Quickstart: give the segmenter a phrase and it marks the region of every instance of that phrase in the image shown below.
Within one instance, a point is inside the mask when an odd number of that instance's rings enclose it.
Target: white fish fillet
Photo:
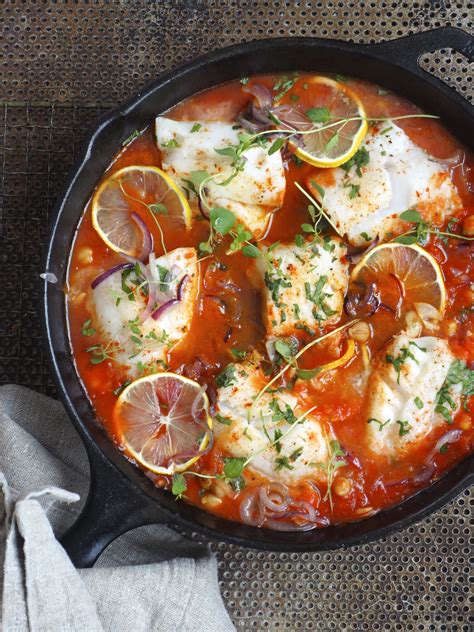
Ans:
[[[462,203],[446,168],[411,141],[407,134],[392,121],[387,121],[379,132],[368,132],[362,147],[369,151],[369,163],[361,168],[362,176],[358,177],[355,166],[348,172],[341,168],[332,170],[333,183],[328,184],[328,173],[315,175],[312,179],[324,188],[324,198],[314,190],[340,234],[346,234],[351,243],[358,246],[366,245],[377,236],[384,240],[392,230],[401,233],[408,225],[399,220],[398,215],[407,209],[416,208],[424,218],[438,225],[461,208]],[[351,187],[360,187],[355,195],[356,190]]]
[[[265,232],[272,213],[282,205],[285,192],[286,182],[280,151],[269,156],[266,150],[260,147],[253,147],[244,152],[245,166],[226,186],[219,186],[232,172],[232,157],[218,154],[215,150],[239,144],[238,133],[245,130],[234,129],[231,123],[215,122],[177,121],[164,117],[156,117],[156,135],[159,148],[162,154],[162,165],[164,170],[171,175],[179,186],[183,186],[182,179],[188,179],[192,171],[206,171],[210,175],[216,176],[215,180],[206,184],[207,196],[210,205],[227,208],[252,232],[255,237],[259,237]],[[198,124],[202,126],[197,131],[191,132]]]
[[[249,420],[248,416],[252,404],[265,382],[262,372],[251,363],[247,362],[241,365],[235,365],[234,377],[229,385],[219,388],[218,392],[217,409],[218,414],[225,418],[229,425],[215,421],[213,426],[219,448],[226,454],[230,456],[247,458],[256,454],[249,467],[272,480],[280,481],[286,484],[292,484],[308,478],[324,479],[324,469],[316,464],[326,465],[328,458],[327,439],[315,413],[310,414],[304,421],[293,427],[286,437],[281,439],[279,451],[270,444],[280,432],[284,434],[292,426],[283,418],[285,414],[290,422],[305,413],[295,396],[286,392],[269,394],[265,393],[255,406]],[[281,459],[286,460],[290,468],[281,465]]]
[[[306,243],[300,247],[293,244],[281,244],[270,252],[271,266],[265,265],[263,270],[266,274],[264,285],[264,318],[269,336],[287,336],[294,332],[297,327],[304,327],[314,330],[339,320],[342,311],[344,297],[348,284],[348,263],[345,257],[347,251],[344,243],[337,237],[323,239],[321,242]]]
[[[400,333],[383,351],[375,361],[373,370],[368,383],[368,403],[367,418],[375,420],[367,424],[367,439],[370,447],[375,453],[392,456],[401,455],[420,442],[436,427],[446,422],[441,415],[435,412],[437,394],[443,385],[454,357],[446,340],[430,336],[414,339]],[[454,399],[459,399],[459,393],[451,392]],[[399,364],[399,373],[393,363]]]
[[[170,296],[175,296],[179,282],[184,276],[188,277],[183,288],[183,296],[180,302],[170,307],[156,320],[150,317],[141,325],[137,320],[146,307],[146,299],[138,294],[132,302],[122,288],[122,271],[117,271],[99,284],[92,292],[95,312],[93,322],[104,344],[111,343],[111,353],[116,361],[129,368],[130,375],[137,375],[137,363],[149,364],[161,363],[166,360],[168,351],[188,333],[192,318],[199,284],[197,254],[194,248],[178,248],[157,259],[151,258],[150,265],[153,276],[159,280],[157,265],[162,267],[162,272],[171,271],[172,278],[167,287],[162,285],[162,289],[166,289]],[[137,345],[136,337],[142,343]]]

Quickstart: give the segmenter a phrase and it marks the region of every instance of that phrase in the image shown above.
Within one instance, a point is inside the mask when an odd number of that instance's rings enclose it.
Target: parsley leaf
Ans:
[[[236,368],[235,364],[230,363],[223,371],[216,376],[215,380],[217,387],[228,387],[235,384],[236,378],[235,374]]]

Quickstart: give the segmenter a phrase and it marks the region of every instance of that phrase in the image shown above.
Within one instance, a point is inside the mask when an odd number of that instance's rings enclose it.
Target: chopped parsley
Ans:
[[[332,294],[323,292],[324,287],[327,281],[327,275],[322,275],[318,280],[312,289],[310,282],[305,282],[305,294],[307,299],[316,305],[313,311],[314,317],[319,321],[323,321],[336,313],[336,312],[329,307],[326,302],[326,299],[332,296]]]
[[[91,326],[91,319],[88,319],[83,323],[81,328],[81,332],[83,336],[91,336],[95,334],[96,330],[92,327]]]
[[[220,423],[224,425],[231,425],[232,421],[230,418],[226,417],[223,416],[218,413],[217,412],[214,416],[214,419]]]
[[[284,469],[293,470],[294,468],[290,463],[288,457],[285,456],[276,458],[275,463],[275,469],[278,471]]]
[[[350,189],[348,193],[348,195],[349,199],[353,199],[360,195],[359,193],[360,187],[360,185],[356,185],[351,183],[345,183],[343,188],[348,188]]]
[[[165,148],[175,148],[180,147],[180,146],[176,139],[173,138],[169,140],[161,143],[161,146]]]
[[[400,384],[401,371],[402,367],[408,358],[410,358],[418,364],[419,364],[417,359],[408,346],[404,346],[400,348],[400,354],[395,357],[393,355],[389,354],[386,355],[386,362],[393,365],[395,370],[397,374],[397,384]],[[419,346],[414,341],[410,341],[408,344],[417,347],[420,351],[426,352],[426,349]]]
[[[420,410],[423,408],[424,404],[420,397],[416,396],[414,399],[414,402],[417,408]]]
[[[290,424],[294,424],[297,419],[292,410],[289,404],[284,404],[284,409],[280,408],[278,401],[273,398],[269,404],[269,407],[272,413],[272,422],[277,423],[281,421],[285,421]]]
[[[341,165],[341,168],[347,172],[349,172],[355,165],[356,169],[356,173],[360,178],[362,174],[361,168],[369,164],[370,159],[370,155],[368,151],[362,146],[347,162]]]
[[[228,387],[235,384],[236,379],[235,374],[236,368],[234,363],[230,363],[223,371],[216,376],[215,382],[218,387]]]
[[[131,384],[131,380],[127,379],[112,391],[113,395],[117,397],[122,393],[129,384]]]
[[[374,423],[378,424],[378,428],[380,432],[385,426],[389,424],[391,420],[389,419],[388,419],[384,422],[381,421],[375,418],[369,418],[367,422],[368,424],[373,423]]]
[[[273,87],[273,91],[278,93],[274,97],[274,101],[276,102],[280,101],[287,92],[292,89],[299,77],[296,76],[292,78],[288,78],[287,76],[283,76],[277,80]]]
[[[437,394],[435,406],[435,412],[441,414],[448,424],[453,424],[453,418],[452,414],[456,409],[456,404],[450,392],[451,387],[455,385],[461,385],[461,397],[467,399],[474,394],[474,370],[469,369],[463,361],[457,359],[453,361],[449,369],[445,382]],[[464,406],[467,410],[466,400]]]
[[[410,423],[408,421],[404,420],[397,420],[397,422],[396,422],[399,426],[399,436],[401,437],[407,435],[410,431],[412,427]]]
[[[202,126],[202,124],[198,123],[194,123],[191,129],[191,133],[194,133],[200,130]]]

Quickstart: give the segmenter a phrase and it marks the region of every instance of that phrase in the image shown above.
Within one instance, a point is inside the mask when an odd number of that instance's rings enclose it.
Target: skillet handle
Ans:
[[[143,494],[104,458],[99,455],[97,446],[91,446],[88,450],[90,469],[90,487],[85,505],[77,520],[62,537],[60,541],[76,568],[90,568],[108,545],[120,535],[134,528],[148,524],[165,523],[169,522],[169,518],[156,504]]]
[[[419,59],[423,54],[444,48],[452,48],[462,54],[471,62],[474,60],[474,37],[467,33],[461,29],[453,27],[442,27],[424,32],[418,33],[405,37],[375,45],[372,50],[379,54],[384,60],[394,62],[400,65],[407,66],[419,72],[420,68],[418,63]]]

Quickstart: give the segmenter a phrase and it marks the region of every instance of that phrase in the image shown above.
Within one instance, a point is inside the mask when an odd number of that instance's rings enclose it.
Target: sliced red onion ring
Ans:
[[[363,294],[355,294],[350,291],[345,298],[344,303],[344,310],[346,314],[350,316],[367,317],[373,315],[381,305],[380,300],[376,293],[376,287],[375,283],[370,283],[365,289]]]
[[[151,315],[151,316],[155,321],[159,319],[168,309],[174,305],[178,304],[180,301],[176,298],[167,301],[155,310]]]
[[[270,90],[266,86],[256,83],[252,83],[254,84],[243,86],[242,91],[251,95],[256,99],[257,104],[259,108],[264,109],[270,109],[272,105],[272,96]]]
[[[145,261],[147,259],[153,248],[153,238],[151,233],[146,224],[138,214],[133,211],[130,216],[140,229],[142,233],[143,237],[142,249],[139,258],[141,261]]]
[[[427,457],[426,464],[429,464],[444,445],[450,444],[458,441],[462,434],[462,431],[458,429],[452,429],[443,435],[437,442],[432,450]]]
[[[177,289],[177,300],[180,301],[183,299],[184,291],[188,282],[189,278],[189,275],[185,274],[179,283]]]
[[[259,499],[259,491],[257,487],[251,489],[245,494],[243,499],[240,504],[240,516],[243,522],[248,525],[261,527],[265,519],[265,510]]]
[[[264,507],[274,512],[282,512],[286,510],[288,506],[287,497],[287,493],[288,491],[286,487],[276,482],[272,482],[267,486],[261,486],[259,492],[260,499]]]
[[[268,123],[258,122],[252,120],[252,108],[248,108],[248,109],[240,113],[236,119],[239,124],[245,129],[253,133],[257,133],[264,130],[267,127]]]
[[[264,523],[264,528],[266,528],[277,531],[296,532],[302,532],[311,530],[316,528],[318,524],[308,522],[300,524],[269,518],[267,518]]]
[[[97,276],[91,283],[91,288],[94,289],[102,282],[117,271],[122,270],[133,267],[133,263],[123,263],[115,266]]]
[[[437,442],[426,458],[421,472],[417,475],[411,478],[407,478],[396,481],[385,483],[386,488],[402,484],[413,483],[411,484],[420,485],[429,481],[434,473],[436,468],[434,461],[434,457],[438,454],[441,448],[445,445],[458,441],[462,434],[462,431],[458,429],[452,429],[443,435]]]

